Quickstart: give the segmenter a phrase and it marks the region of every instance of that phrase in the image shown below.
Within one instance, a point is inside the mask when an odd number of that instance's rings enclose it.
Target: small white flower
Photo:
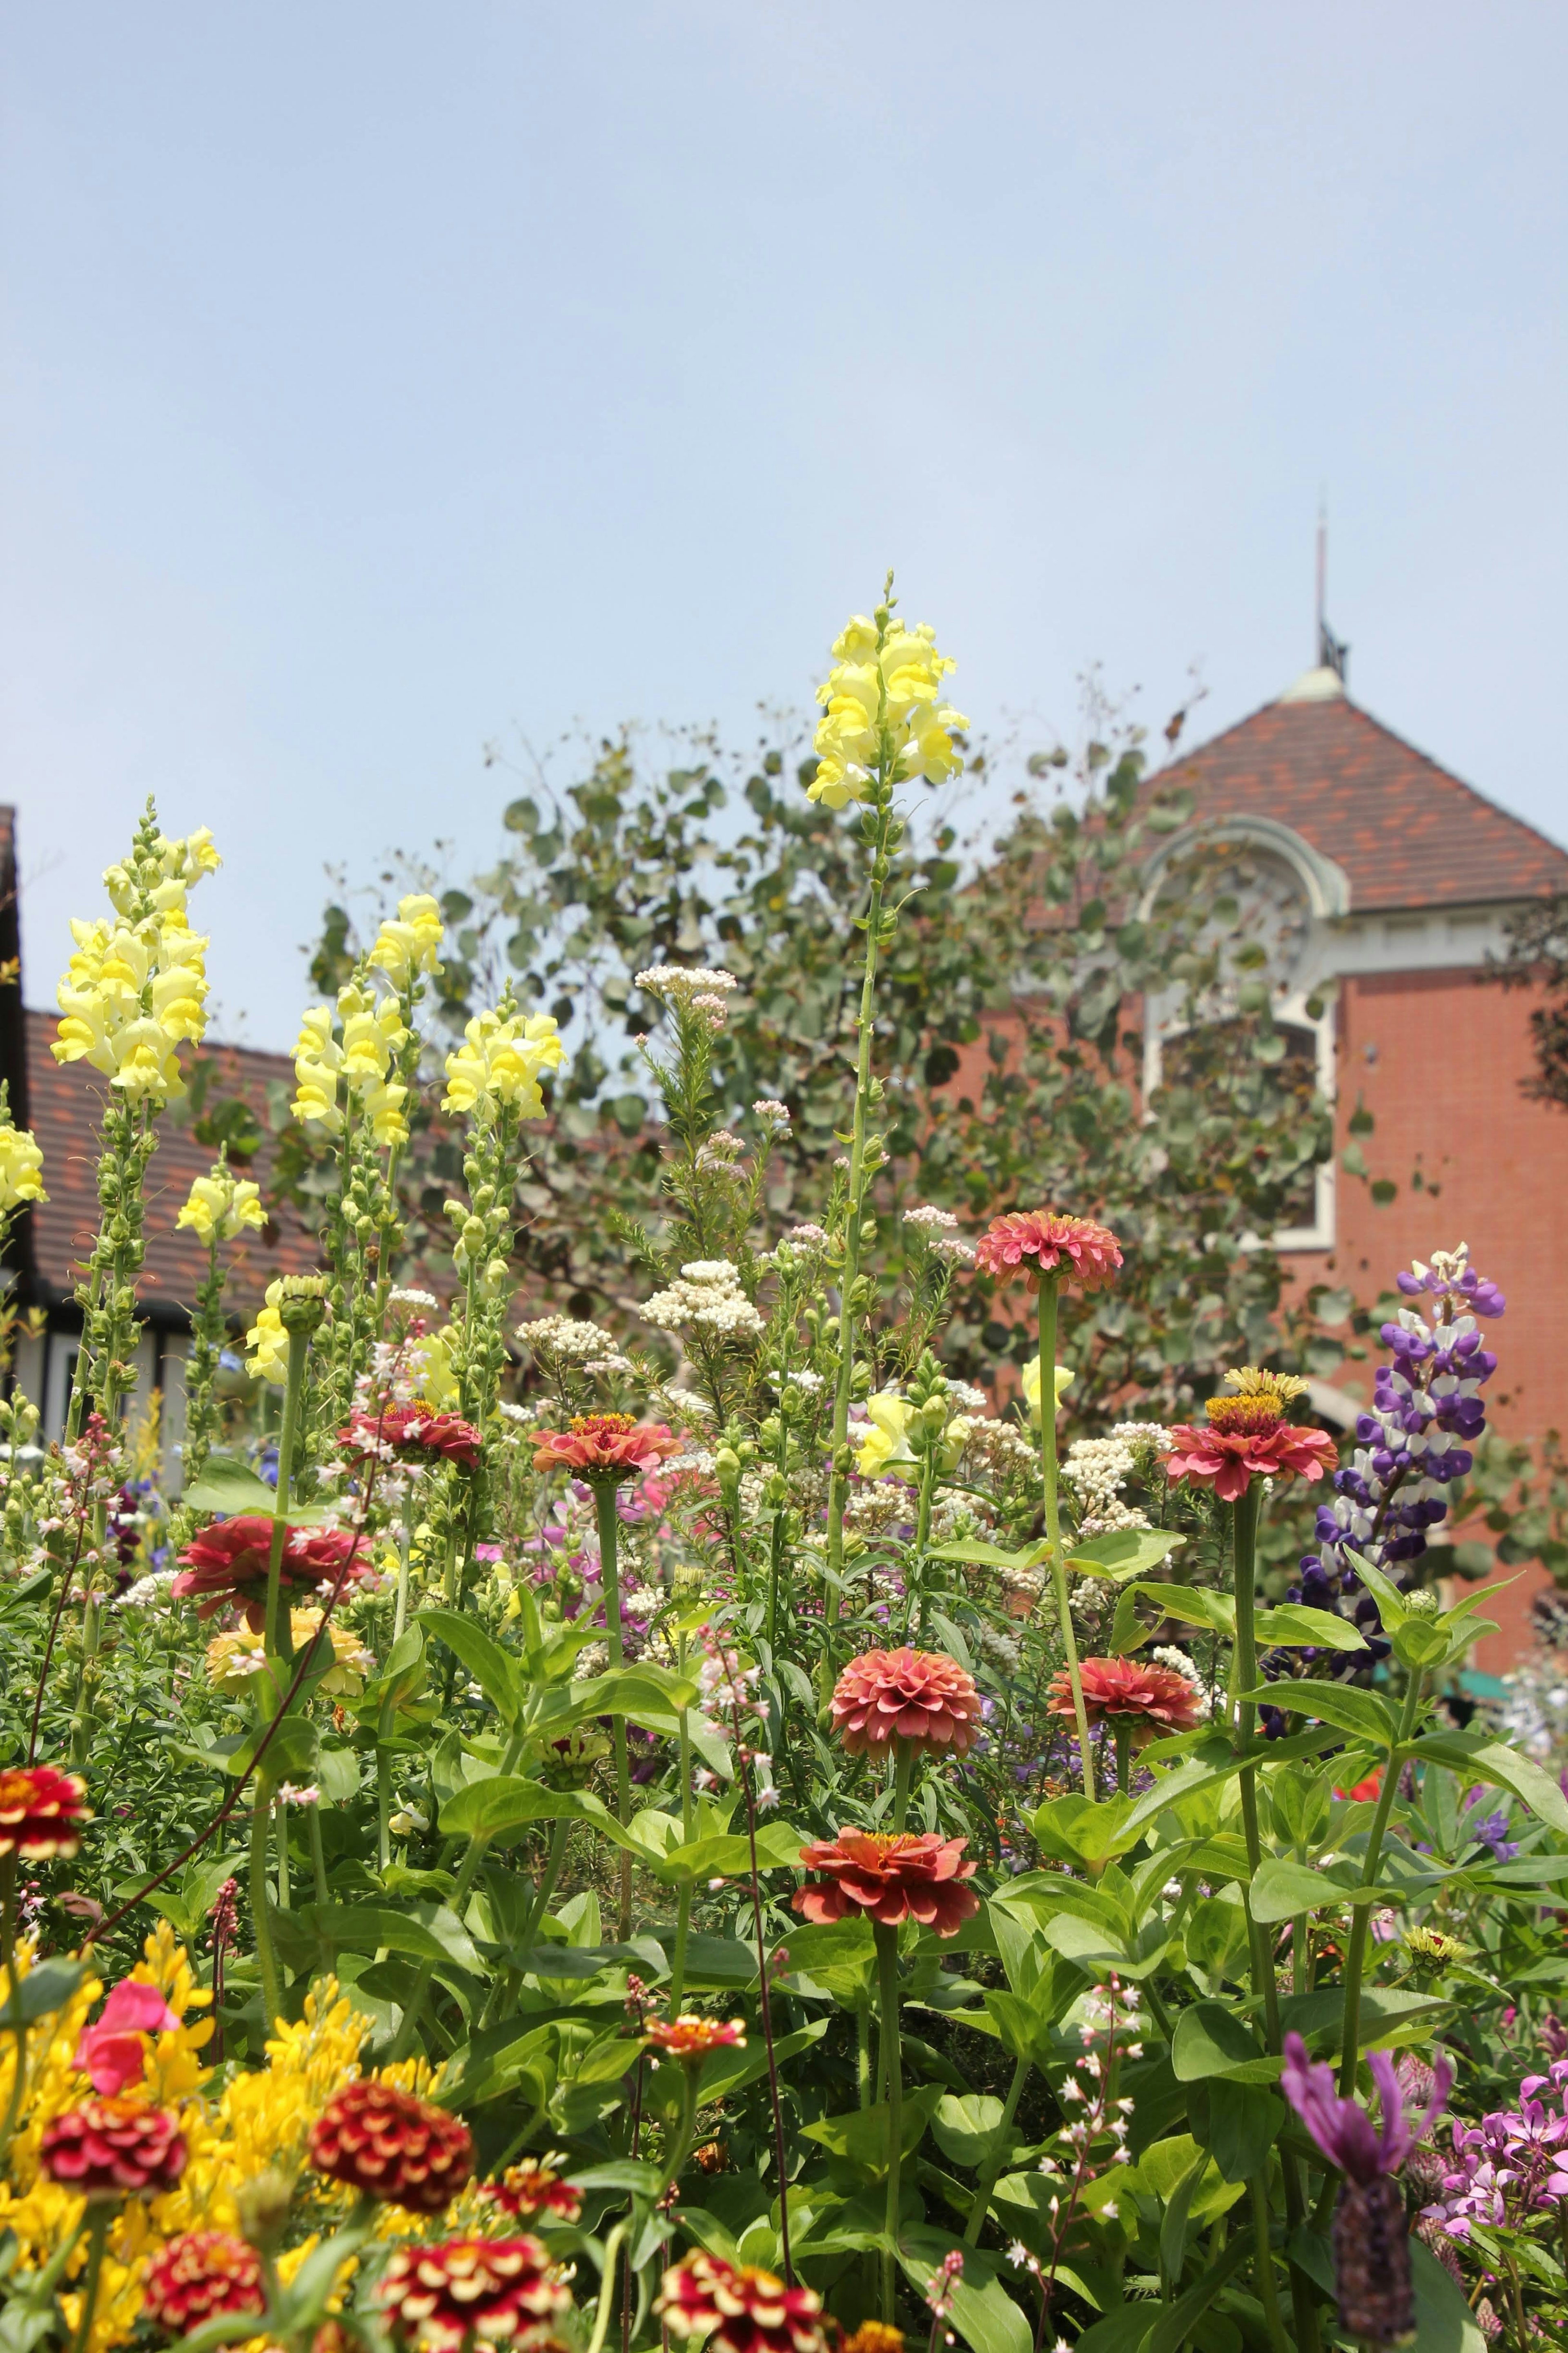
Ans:
[[[291,1807],[308,1807],[319,1804],[321,1793],[318,1785],[295,1785],[287,1781],[279,1785],[276,1792],[277,1803]]]

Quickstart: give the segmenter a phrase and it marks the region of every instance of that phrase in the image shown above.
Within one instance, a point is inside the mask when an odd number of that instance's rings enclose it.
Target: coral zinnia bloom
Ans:
[[[1186,1731],[1201,1720],[1199,1695],[1194,1685],[1180,1672],[1125,1657],[1083,1659],[1079,1670],[1086,1714],[1090,1725],[1108,1718],[1114,1724],[1133,1723],[1138,1744],[1163,1734]],[[1063,1670],[1053,1680],[1049,1693],[1049,1711],[1069,1718],[1076,1713],[1069,1675]]]
[[[209,2319],[226,2312],[260,2316],[266,2305],[259,2255],[244,2241],[221,2230],[184,2232],[169,2242],[150,2264],[144,2283],[142,2317],[169,2337],[180,2337]]]
[[[667,1458],[680,1451],[681,1443],[666,1424],[638,1426],[630,1415],[610,1413],[574,1417],[567,1431],[544,1431],[536,1436],[535,1470],[569,1469],[591,1482],[621,1483],[655,1472]]]
[[[1207,1428],[1180,1425],[1171,1430],[1172,1450],[1165,1465],[1169,1479],[1212,1486],[1222,1500],[1234,1501],[1244,1493],[1252,1477],[1300,1475],[1313,1482],[1337,1464],[1337,1448],[1326,1432],[1285,1421],[1276,1402],[1262,1395],[1218,1396],[1206,1401]]]
[[[54,2118],[44,2129],[40,2152],[41,2169],[58,2186],[89,2197],[118,2197],[130,2193],[161,2194],[177,2183],[186,2163],[186,2145],[174,2114],[131,2100],[92,2098]]]
[[[524,2221],[536,2215],[546,2216],[566,2224],[574,2223],[581,2216],[584,2194],[562,2178],[560,2169],[567,2161],[563,2152],[552,2152],[544,2158],[525,2157],[508,2169],[500,2181],[485,2185],[484,2192],[511,2218]]]
[[[683,2338],[703,2334],[712,2353],[825,2353],[821,2297],[806,2286],[789,2288],[776,2275],[758,2268],[735,2266],[705,2252],[698,2252],[667,2273],[654,2308],[669,2334]]]
[[[83,1803],[86,1784],[81,1778],[47,1765],[0,1770],[0,1856],[13,1855],[27,1861],[74,1857],[80,1846],[80,1826],[92,1818]]]
[[[1092,1220],[1042,1209],[997,1217],[976,1245],[975,1270],[999,1276],[1005,1283],[1023,1271],[1037,1287],[1050,1272],[1089,1293],[1109,1283],[1123,1262],[1121,1248],[1111,1230]]]
[[[374,2198],[425,2214],[439,2214],[472,2175],[473,2142],[468,2127],[458,2117],[415,2095],[376,2080],[359,2079],[342,2085],[331,2095],[310,2136],[309,2160],[315,2170]]]
[[[482,1446],[481,1432],[472,1424],[455,1413],[436,1411],[426,1404],[416,1402],[404,1405],[391,1405],[379,1411],[356,1411],[348,1426],[339,1432],[340,1442],[360,1455],[384,1445],[408,1453],[436,1455],[471,1469],[479,1463]]]
[[[800,1861],[809,1870],[825,1873],[824,1880],[804,1885],[793,1897],[793,1906],[813,1923],[833,1922],[859,1911],[884,1926],[896,1926],[911,1916],[941,1936],[950,1936],[979,1908],[979,1897],[963,1883],[975,1873],[975,1862],[963,1860],[964,1839],[943,1840],[936,1833],[877,1833],[845,1831],[837,1841],[805,1844]]]
[[[257,1630],[261,1625],[274,1522],[261,1514],[239,1514],[202,1530],[180,1556],[183,1568],[169,1588],[175,1599],[198,1598],[198,1617],[207,1619],[229,1603],[242,1604]],[[369,1576],[372,1565],[353,1531],[294,1527],[287,1529],[280,1567],[280,1588],[314,1590],[323,1582],[342,1584],[344,1589]]]
[[[703,2019],[694,2014],[683,2014],[670,2021],[648,2020],[643,2031],[662,2054],[700,2063],[709,2051],[724,2047],[743,2047],[747,2039],[740,2021],[725,2022]]]
[[[387,2318],[395,2342],[426,2353],[463,2353],[466,2348],[505,2346],[523,2338],[537,2346],[547,2323],[570,2306],[570,2291],[552,2273],[552,2259],[540,2241],[525,2235],[511,2239],[457,2238],[434,2246],[405,2246],[394,2254],[374,2293],[375,2303]]]
[[[907,1742],[916,1753],[948,1751],[961,1755],[972,1746],[980,1725],[980,1699],[973,1679],[950,1657],[905,1647],[890,1652],[875,1649],[852,1660],[837,1679],[831,1704],[834,1727],[848,1754],[885,1755],[894,1741]]]

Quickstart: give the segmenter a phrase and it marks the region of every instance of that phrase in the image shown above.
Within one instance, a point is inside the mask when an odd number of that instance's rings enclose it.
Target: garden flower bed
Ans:
[[[1482,1432],[1500,1295],[1460,1245],[1402,1273],[1371,1407],[1346,1448],[1300,1419],[1305,1384],[1282,1366],[1237,1364],[1184,1422],[1121,1418],[1059,1453],[1060,1338],[1086,1295],[1113,1295],[1134,1248],[1082,1203],[983,1203],[967,1235],[954,1212],[886,1198],[878,981],[905,912],[886,896],[905,788],[961,759],[945,656],[889,598],[838,638],[808,791],[856,828],[864,982],[837,1166],[815,1218],[770,1229],[768,1168],[790,1107],[720,1100],[713,1061],[738,977],[689,963],[637,975],[664,1019],[643,1050],[666,1113],[662,1215],[618,1233],[642,1283],[614,1330],[568,1312],[513,1319],[521,1195],[568,1050],[555,1019],[503,993],[444,1058],[443,1111],[464,1125],[443,1292],[409,1285],[400,1175],[433,1058],[426,1027],[445,944],[437,902],[412,894],[300,1032],[293,1118],[329,1155],[321,1273],[276,1281],[244,1336],[254,1434],[222,1407],[229,1250],[267,1204],[222,1156],[177,1214],[207,1251],[189,1374],[183,1491],[150,1525],[132,1395],[150,1172],[207,993],[189,894],[217,860],[207,834],[168,839],[150,808],[100,917],[78,924],[55,1052],[102,1074],[101,1224],[82,1280],[83,1345],[64,1445],[41,1454],[34,1408],[6,1403],[1,1625],[9,1753],[0,1774],[0,2348],[256,2344],[315,2353],[713,2345],[722,2353],[894,2353],[906,2337],[1000,2353],[1562,2343],[1568,2322],[1568,2030],[1559,2022],[1568,1804],[1558,1780],[1457,1694],[1487,1595],[1439,1591],[1427,1544]],[[959,1297],[1023,1289],[1039,1348],[1015,1399],[944,1372],[940,1336]],[[1259,1522],[1310,1492],[1317,1533],[1286,1599],[1259,1603]],[[31,1137],[0,1125],[0,1211],[14,1219],[48,1181]],[[889,1312],[876,1270],[895,1219],[905,1287]]]

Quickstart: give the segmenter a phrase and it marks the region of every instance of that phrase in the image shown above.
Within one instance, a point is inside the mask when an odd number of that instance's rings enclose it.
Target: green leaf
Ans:
[[[1243,1699],[1307,1715],[1385,1751],[1392,1750],[1398,1737],[1398,1723],[1390,1707],[1375,1694],[1345,1684],[1312,1680],[1301,1680],[1270,1685],[1242,1694]]]
[[[1004,2103],[994,2096],[976,2094],[963,2096],[948,2094],[940,2101],[932,2124],[933,2136],[945,2155],[953,2162],[965,2169],[977,2170],[985,2159],[1004,2115]]]
[[[1124,1822],[1131,1809],[1131,1800],[1119,1794],[1106,1800],[1093,1801],[1078,1792],[1045,1801],[1033,1815],[1031,1827],[1037,1844],[1048,1860],[1100,1863],[1136,1844],[1142,1832],[1124,1835]]]
[[[830,2152],[874,2176],[886,2176],[888,2168],[890,2112],[886,2100],[864,2110],[852,2110],[816,2120],[800,2127],[803,2137],[817,2142]],[[900,2106],[900,2135],[904,2157],[910,2155],[921,2139],[944,2094],[941,2086],[932,2084],[904,2094]]]
[[[91,1964],[55,1957],[39,1964],[20,1979],[16,2002],[0,2007],[0,2029],[18,2013],[28,2023],[63,2009],[79,1989]]]
[[[1419,1753],[1468,1772],[1476,1782],[1489,1783],[1510,1791],[1549,1826],[1559,1832],[1568,1832],[1568,1803],[1557,1781],[1521,1750],[1492,1741],[1472,1748],[1468,1743],[1441,1736],[1425,1739],[1419,1745]]]
[[[378,1907],[359,1903],[301,1905],[298,1916],[336,1948],[370,1955],[382,1948],[436,1962],[449,1961],[474,1974],[483,1974],[483,1963],[465,1928],[447,1906],[424,1904],[405,1908]]]
[[[975,2353],[1032,2353],[1034,2333],[1020,2306],[1006,2290],[995,2257],[979,2249],[963,2245],[952,2234],[920,2225],[911,2225],[900,2232],[898,2253],[902,2269],[922,2295],[928,2293],[944,2257],[956,2248],[964,2255],[963,2272],[951,2287],[952,2324]]]
[[[1250,1904],[1254,1919],[1269,1926],[1300,1914],[1314,1912],[1330,1905],[1342,1906],[1352,1903],[1395,1905],[1406,1900],[1405,1892],[1397,1886],[1375,1885],[1368,1889],[1347,1884],[1324,1873],[1321,1867],[1311,1867],[1283,1857],[1265,1858],[1252,1883]]]
[[[231,1456],[209,1455],[199,1479],[183,1493],[182,1503],[199,1511],[220,1513],[227,1516],[258,1514],[270,1520],[277,1516],[277,1492],[247,1466]],[[285,1516],[289,1526],[317,1525],[328,1516],[327,1507],[292,1507]]]
[[[1391,1635],[1405,1622],[1408,1613],[1405,1599],[1386,1574],[1358,1553],[1347,1549],[1346,1557],[1376,1602],[1384,1631]]]
[[[1365,1649],[1364,1640],[1353,1624],[1331,1613],[1300,1604],[1286,1603],[1258,1612],[1255,1633],[1258,1643],[1275,1647],[1311,1647],[1357,1652]]]
[[[1171,1531],[1153,1529],[1123,1529],[1073,1542],[1065,1565],[1086,1576],[1120,1582],[1128,1577],[1142,1576],[1186,1541],[1185,1537]]]
[[[1178,2353],[1194,2333],[1194,2325],[1210,2307],[1227,2281],[1249,2253],[1246,2234],[1238,2234],[1226,2248],[1219,2257],[1173,2305],[1163,2310],[1154,2329],[1143,2342],[1142,2353]],[[1079,2343],[1087,2348],[1092,2330]]]
[[[1411,2272],[1416,2308],[1416,2343],[1424,2353],[1486,2353],[1488,2342],[1460,2288],[1428,2247],[1413,2234],[1410,2241]]]
[[[1172,2067],[1178,2082],[1190,2083],[1218,2077],[1242,2084],[1269,2084],[1279,2079],[1279,2058],[1263,2053],[1253,2032],[1233,2010],[1216,2001],[1200,2000],[1182,2012],[1176,2022],[1171,2046]]]
[[[520,1662],[489,1636],[470,1615],[434,1606],[418,1612],[418,1622],[447,1645],[508,1724],[516,1722],[525,1695]]]
[[[542,1783],[520,1777],[498,1775],[466,1784],[441,1807],[439,1825],[443,1836],[494,1838],[537,1821],[584,1818],[605,1830],[614,1821],[600,1800],[588,1792],[553,1791]]]
[[[1212,1590],[1140,1579],[1125,1588],[1119,1598],[1109,1642],[1112,1651],[1122,1655],[1145,1642],[1163,1620],[1173,1619],[1234,1639],[1235,1611],[1233,1598]],[[1154,1604],[1157,1614],[1148,1628],[1142,1627],[1137,1614],[1137,1603],[1146,1598]]]
[[[1050,1548],[1047,1541],[1016,1551],[1011,1551],[978,1541],[963,1541],[933,1548],[928,1556],[933,1559],[973,1566],[991,1567],[1016,1572],[1032,1570],[1048,1558]]]

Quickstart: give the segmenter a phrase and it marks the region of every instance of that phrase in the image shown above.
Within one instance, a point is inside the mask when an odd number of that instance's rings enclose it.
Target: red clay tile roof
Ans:
[[[107,1082],[86,1063],[57,1064],[49,1051],[58,1016],[31,1010],[25,1015],[29,1120],[43,1151],[47,1204],[35,1207],[20,1223],[32,1230],[18,1235],[33,1294],[43,1304],[69,1295],[100,1221],[95,1178],[99,1120]],[[195,1177],[206,1173],[216,1155],[172,1114],[160,1122],[160,1142],[147,1176],[146,1262],[141,1288],[143,1314],[163,1324],[185,1322],[206,1264],[206,1252],[188,1231],[176,1233],[174,1219]],[[225,1247],[231,1271],[229,1298],[237,1308],[253,1305],[275,1274],[313,1271],[320,1262],[315,1241],[287,1207],[280,1207],[268,1228]],[[268,1177],[274,1145],[265,1120],[268,1082],[279,1080],[292,1090],[292,1063],[284,1056],[217,1046],[206,1057],[217,1064],[208,1101],[242,1093],[263,1115],[264,1142],[249,1169],[269,1207]]]
[[[1186,786],[1200,815],[1264,814],[1289,827],[1342,868],[1350,880],[1352,912],[1508,902],[1568,892],[1568,852],[1476,792],[1347,700],[1273,702],[1159,773],[1162,786]]]

